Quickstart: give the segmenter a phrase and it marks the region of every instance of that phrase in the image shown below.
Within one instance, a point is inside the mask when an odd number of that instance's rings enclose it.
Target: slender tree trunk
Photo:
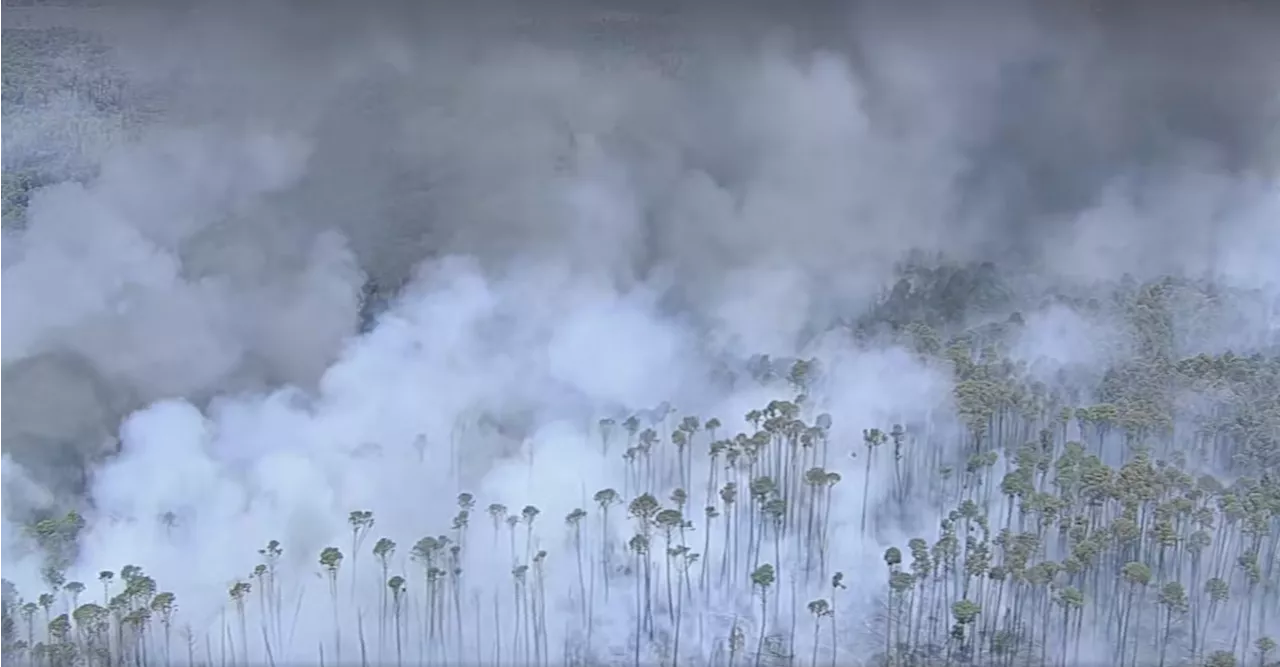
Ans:
[[[581,528],[579,524],[574,525],[575,534],[574,541],[579,584],[580,606],[581,613],[584,620],[588,618],[587,613],[587,591],[585,583],[582,551]]]
[[[838,636],[836,619],[837,609],[836,593],[837,589],[833,585],[832,594],[830,615],[831,643],[831,667],[836,667],[838,653],[837,640]]]
[[[765,641],[767,627],[768,605],[767,589],[762,588],[761,592],[762,608],[762,613],[760,630],[759,634],[757,652],[755,662],[755,667],[760,667]]]
[[[640,667],[640,648],[642,640],[644,619],[642,594],[640,588],[641,583],[640,568],[640,558],[641,554],[637,551],[635,561],[636,565],[634,575],[636,583],[636,633],[634,649],[634,667]]]
[[[397,593],[393,602],[393,621],[394,625],[397,667],[403,667],[401,619],[401,596]]]
[[[867,457],[865,468],[864,481],[860,527],[860,533],[865,537],[866,527],[866,523],[870,473],[871,463],[871,449],[869,446],[866,453]]]
[[[494,645],[495,651],[495,665],[502,665],[502,650],[501,652],[502,639],[501,618],[498,592],[495,588],[493,596],[494,609],[495,637]]]
[[[672,666],[678,667],[679,663],[679,653],[682,622],[682,614],[684,591],[684,579],[682,578],[677,584],[677,595],[675,617],[675,623],[673,653]]]
[[[821,616],[816,616],[812,650],[811,667],[817,667],[820,640],[821,622]]]

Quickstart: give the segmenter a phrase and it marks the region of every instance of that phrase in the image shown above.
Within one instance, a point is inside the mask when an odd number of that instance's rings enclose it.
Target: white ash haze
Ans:
[[[179,598],[180,624],[217,658],[229,585],[248,577],[268,540],[281,541],[287,642],[272,647],[276,664],[334,658],[330,595],[316,559],[326,545],[346,553],[339,582],[343,661],[354,664],[361,623],[372,661],[394,660],[394,644],[377,642],[378,570],[368,549],[383,535],[400,544],[390,572],[408,577],[409,616],[419,612],[423,573],[408,553],[421,536],[450,534],[458,492],[476,495],[462,570],[485,618],[465,628],[461,661],[489,661],[496,641],[491,596],[512,596],[506,526],[493,549],[488,504],[539,508],[533,551],[545,548],[549,655],[580,636],[575,553],[562,517],[585,508],[584,548],[599,553],[601,527],[592,494],[607,487],[634,498],[618,434],[604,458],[596,422],[671,402],[675,413],[723,420],[722,436],[750,430],[742,415],[788,393],[722,377],[754,354],[822,359],[812,412],[835,414],[830,468],[847,481],[833,488],[830,563],[850,577],[837,612],[850,635],[840,656],[865,657],[883,583],[883,549],[935,531],[940,514],[926,497],[909,517],[885,511],[893,457],[880,456],[870,474],[868,537],[859,537],[863,509],[861,429],[900,423],[948,429],[953,412],[950,373],[896,347],[857,348],[839,323],[876,300],[908,251],[995,262],[1035,289],[1133,276],[1218,274],[1228,285],[1260,291],[1260,317],[1276,318],[1280,263],[1280,21],[1254,4],[1123,3],[1127,9],[1031,9],[1029,4],[884,3],[785,11],[657,3],[662,9],[511,8],[483,2],[467,12],[420,5],[210,2],[56,10],[6,9],[6,21],[79,21],[111,43],[113,64],[155,110],[137,127],[64,105],[58,121],[104,134],[74,147],[95,175],[35,191],[21,232],[6,231],[3,274],[4,578],[39,591],[39,559],[17,524],[45,508],[78,508],[88,521],[70,578],[96,589],[97,571],[135,563]],[[1094,372],[1126,350],[1098,344],[1112,329],[1054,305],[1031,306],[1017,354],[1044,371]],[[735,621],[758,617],[748,582],[693,602],[681,652],[710,657]],[[617,577],[610,604],[595,603],[592,647],[630,659],[635,609],[633,577]],[[5,168],[51,133],[36,111],[5,110]],[[1270,321],[1200,331],[1203,350],[1253,343]],[[351,510],[372,510],[377,523],[359,551],[359,590],[351,595]],[[398,291],[380,319],[362,331],[361,292],[367,280]],[[691,541],[701,548],[706,456],[690,474]],[[786,576],[776,586],[783,605],[800,605],[827,593],[824,583],[792,594]],[[618,562],[631,529],[622,504],[610,516]],[[510,416],[518,436],[479,423],[483,413]],[[260,619],[256,590],[247,608],[251,636]],[[666,506],[671,476],[651,490]],[[267,659],[255,636],[248,659]]]

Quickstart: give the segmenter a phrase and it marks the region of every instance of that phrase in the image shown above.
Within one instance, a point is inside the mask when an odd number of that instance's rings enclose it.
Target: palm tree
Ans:
[[[417,562],[423,570],[424,582],[424,593],[422,619],[423,633],[420,639],[420,651],[427,649],[434,651],[440,648],[440,643],[437,638],[437,630],[441,622],[440,616],[441,598],[439,587],[444,571],[441,567],[440,554],[443,547],[441,538],[428,536],[422,538],[415,543],[411,553],[411,559]]]
[[[644,590],[644,615],[646,626],[652,640],[653,630],[651,591],[651,562],[648,556],[649,539],[654,518],[661,508],[656,499],[651,494],[645,493],[631,501],[628,508],[630,515],[636,519],[639,533],[644,539],[643,545],[645,549],[643,553],[645,556],[640,564],[643,568]]]
[[[272,539],[262,548],[258,550],[258,554],[262,557],[266,570],[264,579],[265,587],[260,593],[266,597],[268,612],[263,616],[269,616],[273,618],[275,625],[275,642],[277,646],[283,646],[284,641],[282,612],[283,602],[283,593],[277,581],[280,561],[283,555],[283,549],[279,541]]]
[[[457,505],[459,509],[459,513],[455,519],[455,528],[458,532],[456,538],[459,544],[465,549],[466,544],[466,536],[465,531],[469,524],[469,516],[474,509],[476,504],[473,494],[466,492],[460,492],[457,497]]]
[[[752,585],[760,594],[762,615],[755,665],[759,667],[762,658],[768,622],[768,590],[775,580],[775,574],[774,567],[770,564],[762,564],[754,570],[751,576]]]
[[[387,587],[391,590],[392,600],[392,611],[395,639],[397,667],[403,667],[402,650],[402,637],[401,622],[404,593],[406,581],[404,577],[397,575],[387,580]]]
[[[611,564],[610,559],[611,548],[610,550],[609,509],[612,505],[621,502],[618,494],[613,488],[605,488],[595,493],[593,499],[600,508],[601,512],[602,531],[601,544],[601,561],[604,574],[603,578],[605,586],[605,603],[609,601]]]
[[[98,578],[103,588],[103,605],[105,606],[109,604],[110,598],[110,585],[115,576],[113,572],[109,570],[104,570],[99,572]]]
[[[496,549],[499,538],[500,528],[507,518],[507,507],[500,503],[493,503],[488,506],[487,511],[493,521],[494,535],[494,543],[493,545]]]
[[[549,651],[546,624],[545,581],[545,562],[547,555],[546,550],[540,550],[534,555],[535,593],[536,600],[535,633],[535,647],[539,642],[541,646],[541,657],[543,665],[547,661]]]
[[[1166,584],[1161,588],[1158,598],[1160,605],[1164,607],[1166,620],[1165,629],[1159,650],[1159,667],[1164,667],[1166,650],[1171,640],[1174,625],[1178,623],[1187,610],[1188,605],[1186,593],[1181,583],[1174,581]]]
[[[641,603],[648,600],[648,578],[643,579],[646,590],[643,595],[640,590],[641,579],[638,572],[640,568],[639,563],[641,559],[648,561],[649,540],[646,535],[637,533],[629,541],[628,546],[634,554],[637,562],[636,582],[637,586],[636,601],[636,623],[634,653],[635,667],[640,667],[640,647],[643,640],[643,630],[644,622],[648,618]],[[649,569],[645,567],[646,574]]]
[[[598,422],[601,437],[602,455],[607,458],[609,449],[610,439],[613,429],[616,425],[616,421],[611,418],[601,418]]]
[[[844,577],[843,572],[837,571],[832,576],[830,581],[831,595],[830,617],[831,621],[830,625],[831,629],[832,649],[832,666],[834,667],[837,659],[838,648],[836,643],[837,639],[836,614],[836,596],[838,591],[848,587],[843,583]]]
[[[325,572],[328,581],[333,610],[335,660],[339,665],[341,662],[341,627],[339,617],[340,609],[337,594],[337,580],[340,566],[344,557],[339,549],[333,546],[322,549],[319,559],[319,564]]]
[[[719,493],[720,497],[725,509],[724,534],[722,552],[720,576],[722,584],[728,579],[731,553],[735,558],[732,564],[732,571],[737,573],[737,565],[736,556],[738,551],[736,541],[731,533],[739,523],[737,514],[733,511],[738,491],[735,482],[727,482]]]
[[[712,505],[708,505],[704,507],[704,516],[706,520],[704,530],[704,548],[701,554],[709,555],[711,547],[710,541],[711,537],[711,529],[714,519],[720,516],[719,511]],[[707,563],[709,558],[703,557],[699,577],[699,588],[705,595],[707,592]]]
[[[235,606],[241,637],[241,644],[242,664],[248,666],[248,641],[245,617],[245,608],[244,601],[251,591],[251,583],[238,581],[232,585],[229,591],[229,595]]]
[[[526,525],[526,561],[531,559],[533,551],[533,522],[540,513],[540,509],[532,505],[526,505],[522,510],[521,517]]]
[[[532,633],[531,626],[537,623],[530,620],[531,613],[527,590],[527,579],[528,565],[519,565],[512,569],[516,615],[516,624],[515,639],[513,643],[513,654],[518,656],[522,655],[525,662],[531,661],[531,653],[536,656],[537,644],[535,639],[532,652],[530,646]],[[534,663],[538,662],[534,656]]]
[[[870,475],[873,453],[876,448],[884,444],[887,440],[886,434],[876,428],[863,430],[863,441],[867,451],[864,478],[864,483],[860,529],[861,534],[865,536],[869,485],[870,487]]]
[[[584,620],[588,618],[587,605],[587,592],[585,582],[582,552],[581,522],[586,516],[586,512],[582,508],[577,508],[565,516],[565,524],[572,530],[577,566],[579,585],[579,593],[580,613]]]
[[[78,599],[85,589],[85,585],[78,581],[72,581],[67,583],[63,587],[63,591],[70,597],[69,606],[73,609],[78,608]]]
[[[160,592],[151,601],[150,608],[160,619],[164,636],[164,651],[166,664],[172,664],[170,645],[171,628],[174,614],[177,610],[176,597],[172,592]],[[247,647],[247,638],[244,639]],[[244,631],[242,626],[242,636]]]
[[[1067,653],[1069,641],[1069,630],[1072,614],[1078,614],[1084,602],[1083,594],[1077,588],[1068,586],[1060,590],[1056,601],[1063,610],[1063,621],[1061,643],[1061,662],[1063,667],[1067,666]]]
[[[902,471],[902,462],[904,458],[904,447],[906,436],[905,428],[900,424],[894,424],[887,436],[893,445],[894,467],[895,496],[899,504],[906,500],[907,489],[904,482]]]
[[[381,581],[386,582],[390,580],[389,573],[389,561],[394,555],[397,545],[394,541],[383,536],[375,544],[372,550],[374,557],[378,560],[381,576]],[[390,587],[379,587],[379,645],[380,651],[385,639],[385,625],[387,613],[387,592]]]
[[[46,644],[50,643],[51,639],[47,632],[47,628],[52,619],[50,610],[55,600],[54,596],[50,593],[42,593],[38,598],[38,603],[44,612],[46,631]]]
[[[776,484],[772,478],[763,476],[752,479],[749,490],[754,503],[751,507],[753,515],[749,525],[747,551],[746,555],[749,563],[759,558],[760,543],[763,539],[763,527],[768,524],[765,520],[768,516],[764,511],[766,503],[773,497],[777,490]],[[757,521],[758,516],[761,527],[759,538],[757,537],[755,528]]]
[[[1145,590],[1151,579],[1150,569],[1144,564],[1137,562],[1129,562],[1124,567],[1121,574],[1127,584],[1125,605],[1121,618],[1121,623],[1118,664],[1123,664],[1125,650],[1127,645],[1126,640],[1133,617],[1135,599],[1135,593],[1139,590]],[[1135,641],[1134,659],[1136,662],[1137,649]],[[1141,597],[1136,603],[1141,607]]]
[[[887,600],[886,629],[885,637],[886,647],[886,658],[892,660],[893,651],[893,632],[894,614],[893,601],[895,596],[891,590]],[[894,575],[898,573],[898,568],[902,561],[901,551],[895,547],[889,547],[885,552],[883,558],[889,570],[889,581],[891,588],[894,583]]]
[[[686,432],[681,428],[671,434],[671,442],[676,447],[677,467],[677,475],[678,483],[682,486],[687,486],[689,481],[688,473],[685,464],[687,450],[689,449],[690,439]]]
[[[358,579],[358,554],[363,541],[375,523],[372,511],[357,511],[349,512],[348,520],[352,533],[352,541],[351,596],[352,605],[355,605],[355,596]]]
[[[684,520],[679,510],[667,509],[658,512],[654,519],[654,523],[663,533],[667,555],[665,562],[665,574],[668,612],[671,622],[675,623],[676,606],[673,597],[671,571],[671,566],[674,556],[672,538],[675,530],[684,524]]]
[[[817,599],[808,603],[807,607],[809,612],[814,615],[815,622],[811,663],[812,667],[817,667],[818,654],[820,643],[821,619],[831,614],[831,609],[829,603],[824,599]]]
[[[270,639],[267,630],[269,626],[268,604],[268,595],[266,586],[267,566],[262,563],[258,563],[254,568],[251,574],[251,579],[256,580],[257,586],[259,605],[259,609],[261,614],[260,625],[262,631],[263,645],[264,651],[271,656]]]

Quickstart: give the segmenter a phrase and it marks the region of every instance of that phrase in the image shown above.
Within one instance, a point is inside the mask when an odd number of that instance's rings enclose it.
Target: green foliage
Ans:
[[[39,107],[61,93],[74,95],[103,110],[119,108],[119,77],[110,65],[108,49],[94,33],[65,27],[39,28],[4,28],[1,42],[3,54],[3,103],[5,107]]]
[[[29,203],[31,192],[45,184],[45,179],[34,169],[5,169],[0,176],[0,192],[2,196],[2,224],[5,229],[24,226],[26,210]]]
[[[762,590],[767,590],[775,582],[775,572],[774,567],[770,564],[762,564],[751,573],[751,581],[753,585]]]
[[[335,547],[325,547],[322,551],[319,557],[319,563],[324,570],[328,572],[333,576],[336,576],[336,571],[340,566],[343,559],[343,555],[339,549]]]

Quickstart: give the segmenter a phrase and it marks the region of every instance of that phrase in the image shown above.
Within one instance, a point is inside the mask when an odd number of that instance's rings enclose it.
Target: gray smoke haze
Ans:
[[[176,591],[193,614],[215,613],[228,580],[250,571],[259,545],[280,538],[297,572],[311,572],[319,547],[349,541],[345,512],[364,507],[406,547],[423,531],[444,531],[457,491],[561,517],[603,486],[623,487],[622,460],[597,461],[591,414],[670,401],[683,413],[720,416],[729,430],[766,395],[718,381],[718,370],[757,354],[820,354],[828,367],[819,401],[847,440],[864,428],[950,411],[947,375],[896,349],[858,353],[835,325],[877,299],[907,253],[992,262],[1033,288],[1157,274],[1213,275],[1271,296],[1280,277],[1280,21],[1267,3],[812,3],[801,8],[661,2],[623,6],[476,2],[467,10],[424,3],[206,2],[64,8],[5,8],[5,28],[72,24],[101,36],[121,86],[119,107],[104,111],[67,97],[4,108],[4,167],[54,163],[70,180],[33,191],[21,229],[5,229],[3,282],[5,578],[37,579],[12,523],[47,505],[83,503],[90,522],[79,566],[86,572],[135,562]],[[1101,327],[1051,307],[1030,314],[1020,355],[1095,368],[1116,352],[1088,346]],[[460,414],[522,414],[528,441],[481,434],[451,455]],[[836,545],[846,562],[877,566],[881,543]],[[371,286],[389,305],[376,325],[362,324],[362,305]],[[878,543],[899,542],[915,525],[877,524]],[[305,632],[324,635],[328,612],[318,604]],[[862,498],[852,490],[840,504],[855,523]],[[572,572],[554,566],[550,576],[566,588]],[[154,522],[165,511],[177,515],[176,529]],[[298,641],[296,655],[310,657],[315,642]]]

